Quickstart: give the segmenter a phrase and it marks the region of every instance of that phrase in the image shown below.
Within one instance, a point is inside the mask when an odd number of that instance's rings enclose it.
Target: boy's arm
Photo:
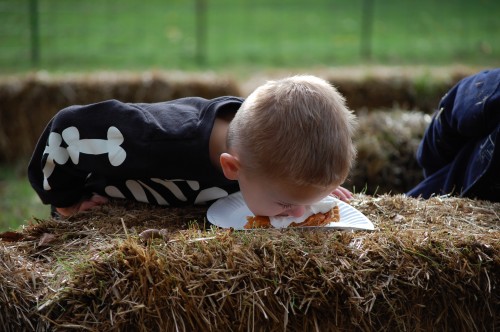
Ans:
[[[33,187],[44,203],[60,208],[68,208],[72,211],[86,208],[85,202],[97,203],[90,198],[94,192],[105,196],[110,189],[113,196],[141,200],[149,200],[129,187],[129,180],[151,180],[157,188],[174,202],[182,204],[187,200],[197,201],[197,189],[192,188],[188,180],[215,181],[228,181],[213,167],[200,167],[211,161],[204,154],[210,135],[211,125],[218,110],[224,107],[236,110],[241,104],[241,100],[234,97],[222,97],[211,100],[195,97],[149,104],[142,103],[132,104],[112,100],[84,106],[72,106],[62,110],[49,122],[36,147],[28,168],[28,177]],[[190,197],[179,197],[176,190],[156,181],[159,178],[185,179],[186,184],[185,192]],[[165,197],[157,195],[155,189],[146,189],[156,196],[150,200],[163,204]],[[190,153],[185,153],[185,149],[190,149]],[[142,189],[148,187],[140,184]]]
[[[37,193],[44,204],[49,204],[59,207],[67,207],[76,204],[84,197],[83,187],[87,174],[83,173],[79,174],[71,169],[73,165],[69,159],[69,156],[65,147],[61,146],[62,140],[58,138],[56,133],[52,133],[53,123],[53,119],[46,127],[37,144],[28,166],[28,178],[32,187]]]
[[[44,204],[50,204],[59,208],[73,208],[81,203],[87,197],[91,197],[92,193],[85,188],[87,179],[92,173],[107,174],[111,176],[128,170],[128,166],[122,169],[126,159],[131,151],[136,155],[134,160],[142,160],[142,154],[147,153],[145,147],[134,142],[139,141],[137,133],[144,133],[143,127],[147,121],[143,112],[132,106],[115,100],[84,106],[72,106],[62,110],[52,119],[45,129],[36,146],[28,168],[28,177],[32,186],[38,194]],[[138,138],[129,143],[126,153],[124,147],[124,139],[127,135]]]

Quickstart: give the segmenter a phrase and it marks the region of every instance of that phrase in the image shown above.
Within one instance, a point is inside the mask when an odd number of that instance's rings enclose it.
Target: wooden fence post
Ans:
[[[374,0],[363,0],[362,13],[361,39],[360,45],[360,49],[361,57],[366,60],[370,60],[372,56],[372,42],[373,26],[374,4]]]
[[[207,0],[196,0],[196,57],[198,65],[204,65],[206,62],[206,54],[207,20]]]
[[[29,0],[29,9],[30,25],[30,29],[31,61],[33,67],[38,67],[40,58],[39,30],[39,17],[38,4],[38,0]]]

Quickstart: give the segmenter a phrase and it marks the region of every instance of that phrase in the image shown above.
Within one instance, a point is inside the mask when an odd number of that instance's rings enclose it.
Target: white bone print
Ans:
[[[50,132],[48,140],[48,144],[45,148],[43,154],[47,153],[48,155],[47,159],[43,168],[44,179],[43,182],[43,186],[45,190],[50,190],[51,188],[50,184],[48,183],[48,179],[54,171],[56,161],[59,164],[64,164],[68,161],[69,157],[68,151],[64,148],[60,146],[62,142],[62,138],[60,134],[54,132]]]
[[[112,166],[119,166],[126,160],[126,151],[120,147],[124,140],[123,136],[120,131],[115,127],[113,126],[108,129],[107,136],[107,140],[97,139],[80,139],[80,135],[78,129],[75,127],[66,128],[62,133],[63,140],[68,144],[67,150],[71,159],[74,164],[78,164],[80,153],[96,155],[103,154],[108,154],[109,161]]]
[[[195,200],[194,204],[200,204],[204,203],[224,197],[228,196],[228,192],[220,188],[216,187],[212,187],[205,189],[201,190]]]
[[[187,201],[187,199],[180,189],[176,184],[175,181],[179,181],[186,182],[183,180],[166,180],[155,178],[150,179],[154,182],[161,184],[165,187],[178,199],[183,202]],[[199,184],[198,187],[199,189]]]
[[[151,178],[150,181],[161,184],[163,188],[168,190],[169,194],[173,194],[180,202],[187,202],[188,198],[186,196],[187,193],[183,193],[179,184],[182,182],[187,183],[192,190],[198,193],[193,204],[203,204],[209,201],[212,201],[222,197],[228,196],[228,192],[218,187],[212,187],[200,190],[199,182],[192,180],[182,180],[180,179],[170,180],[155,178]],[[136,201],[142,202],[153,203],[160,205],[171,205],[163,197],[166,193],[161,190],[157,191],[142,181],[138,180],[126,180],[125,183],[126,188]],[[118,198],[126,198],[126,195],[118,188],[112,185],[105,187],[105,191],[108,196]],[[151,202],[148,198],[147,192],[153,195],[154,199]]]

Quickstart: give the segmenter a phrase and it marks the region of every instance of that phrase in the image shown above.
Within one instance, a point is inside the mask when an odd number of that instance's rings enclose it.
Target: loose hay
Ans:
[[[204,222],[205,208],[166,209],[136,204],[112,204],[91,213],[83,213],[65,221],[37,220],[21,232],[22,240],[0,243],[0,321],[7,331],[36,330],[148,331],[165,330],[191,331],[250,330],[283,331],[394,330],[417,331],[437,330],[460,331],[493,331],[499,328],[500,306],[500,204],[457,198],[434,198],[427,201],[399,196],[372,196],[357,195],[351,204],[370,218],[378,229],[373,232],[350,232],[330,230],[288,230],[234,231],[209,228]],[[144,243],[138,235],[148,229],[163,229],[169,236]]]
[[[376,193],[382,194],[387,193],[398,194],[406,192],[423,180],[423,172],[416,160],[416,151],[425,131],[431,120],[431,116],[422,112],[413,111],[387,110],[389,111],[359,112],[359,125],[355,135],[354,142],[358,152],[357,160],[345,185],[348,189],[352,187],[354,191],[372,195]]]

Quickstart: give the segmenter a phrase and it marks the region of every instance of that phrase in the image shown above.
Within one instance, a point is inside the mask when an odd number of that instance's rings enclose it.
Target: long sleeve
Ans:
[[[466,78],[461,81],[442,98],[439,108],[426,132],[417,154],[419,162],[424,169],[426,175],[434,173],[455,159],[459,151],[463,149],[469,142],[483,138],[493,131],[500,121],[500,99],[499,95],[500,75],[500,69],[480,73]]]
[[[467,196],[498,201],[500,194],[500,186],[498,172],[498,168],[500,156],[500,69],[484,71],[466,78],[461,81],[444,96],[435,115],[426,132],[417,152],[417,160],[424,170],[425,179],[407,194],[411,196],[421,196],[425,198],[435,195],[454,193],[463,196]]]
[[[193,97],[168,102],[149,104],[129,104],[114,100],[83,106],[72,106],[62,110],[52,119],[45,129],[35,149],[28,168],[28,177],[33,187],[44,203],[62,207],[73,205],[91,192],[96,192],[145,201],[149,201],[145,194],[139,192],[145,188],[155,196],[158,203],[166,202],[148,183],[161,184],[163,189],[170,189],[168,193],[180,191],[165,182],[171,179],[203,182],[226,185],[226,179],[211,165],[208,150],[209,139],[214,120],[218,111],[224,107],[236,112],[241,103],[240,99],[233,97],[222,97],[211,100]],[[204,189],[198,184],[190,186],[198,191]],[[177,197],[186,195],[176,194]]]

